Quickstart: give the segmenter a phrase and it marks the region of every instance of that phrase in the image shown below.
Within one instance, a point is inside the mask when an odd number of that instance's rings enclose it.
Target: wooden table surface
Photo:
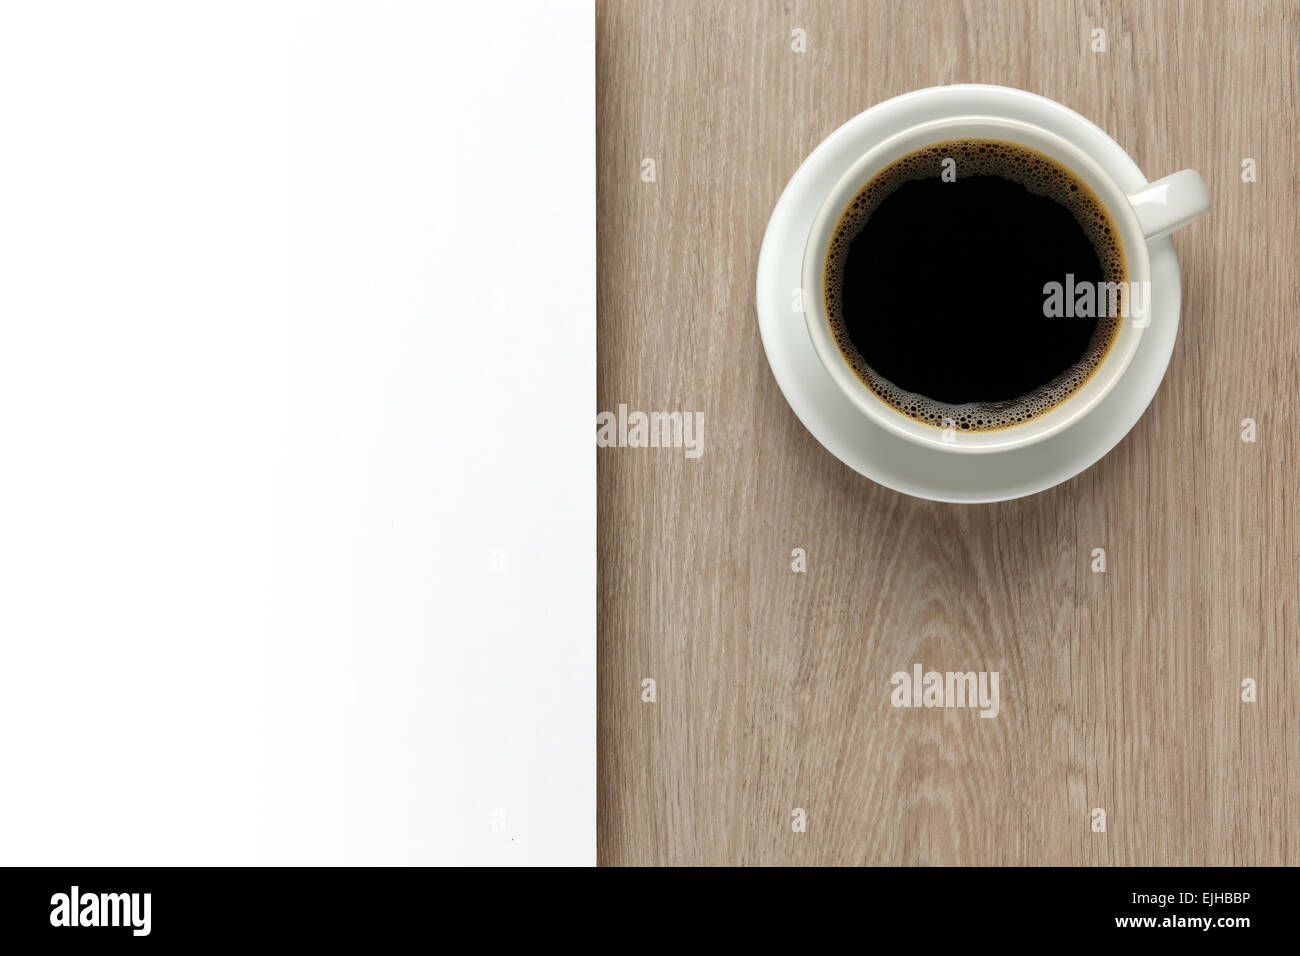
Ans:
[[[1298,405],[1300,212],[1299,13],[1295,2],[800,2],[603,0],[597,7],[598,273],[598,407],[704,412],[704,455],[694,461],[671,449],[612,448],[599,450],[599,860],[604,864],[1300,864],[1300,558]],[[777,197],[801,161],[833,129],[871,105],[914,88],[962,82],[1003,83],[1054,98],[1093,120],[1124,146],[1151,178],[1190,166],[1204,175],[1215,208],[1175,238],[1183,273],[1183,321],[1167,377],[1146,414],[1118,448],[1074,480],[1031,498],[983,507],[926,503],[877,486],[828,454],[793,415],[770,373],[759,338],[753,289],[760,242]],[[1002,711],[990,720],[969,710],[892,708],[890,676],[917,663],[939,671],[999,671]],[[807,573],[792,572],[792,549],[807,549]],[[1093,28],[1107,31],[1107,52],[1090,50]],[[1107,571],[1092,571],[1094,548],[1106,549]],[[1256,421],[1256,442],[1242,441],[1245,418]],[[1257,182],[1243,182],[1244,159],[1254,159]],[[1244,679],[1255,681],[1257,700],[1242,701]]]

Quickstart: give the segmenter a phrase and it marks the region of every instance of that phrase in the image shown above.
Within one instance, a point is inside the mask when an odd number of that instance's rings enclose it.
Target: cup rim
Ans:
[[[904,415],[882,400],[858,378],[834,340],[823,306],[823,271],[830,235],[849,201],[879,170],[892,161],[936,141],[964,136],[1002,138],[1042,151],[1071,170],[1093,189],[1118,226],[1130,282],[1151,282],[1147,243],[1125,190],[1096,160],[1063,136],[1029,122],[1008,117],[979,114],[959,114],[922,121],[883,139],[854,162],[829,191],[814,217],[804,251],[801,280],[803,312],[815,352],[837,386],[871,420],[892,433],[923,446],[952,452],[981,454],[1022,448],[1058,434],[1088,414],[1111,392],[1130,365],[1141,341],[1144,326],[1126,317],[1104,357],[1083,386],[1052,409],[1026,423],[986,432],[961,432],[959,441],[945,438],[944,430]]]

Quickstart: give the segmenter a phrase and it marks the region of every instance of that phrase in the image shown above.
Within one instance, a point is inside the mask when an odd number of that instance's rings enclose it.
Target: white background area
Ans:
[[[595,323],[594,18],[590,2],[475,2],[5,3],[0,6],[0,864],[85,865],[288,863],[593,863],[595,858]]]

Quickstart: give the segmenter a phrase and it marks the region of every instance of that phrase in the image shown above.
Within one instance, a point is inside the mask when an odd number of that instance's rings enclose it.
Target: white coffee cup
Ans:
[[[1073,172],[1104,204],[1118,228],[1127,263],[1128,281],[1149,287],[1151,277],[1147,241],[1165,235],[1203,216],[1210,208],[1210,196],[1198,173],[1184,169],[1129,194],[1086,152],[1063,137],[1031,123],[1009,118],[971,115],[940,118],[913,126],[879,143],[856,162],[835,185],[816,213],[803,255],[802,298],[805,317],[814,348],[833,381],[867,417],[890,432],[925,446],[956,453],[989,453],[1027,446],[1064,430],[1096,408],[1127,371],[1149,320],[1150,296],[1136,298],[1105,357],[1086,382],[1061,403],[1029,421],[991,431],[959,431],[932,426],[907,416],[882,400],[860,380],[837,345],[825,312],[823,287],[826,256],[832,235],[846,207],[871,179],[892,162],[935,143],[968,138],[982,138],[1016,143],[1046,154]]]

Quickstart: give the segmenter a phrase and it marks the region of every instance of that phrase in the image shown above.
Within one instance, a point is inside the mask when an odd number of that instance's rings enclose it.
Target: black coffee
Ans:
[[[1121,319],[1099,307],[1092,316],[1050,317],[1044,308],[1051,282],[1068,287],[1127,281],[1125,259],[1115,224],[1096,195],[1067,168],[1038,151],[1001,141],[965,139],[935,145],[905,156],[876,175],[846,208],[835,230],[827,257],[823,295],[831,326],[843,354],[860,379],[888,404],[921,422],[973,431],[1006,427],[1030,420],[1062,402],[1087,380],[1114,341]]]

